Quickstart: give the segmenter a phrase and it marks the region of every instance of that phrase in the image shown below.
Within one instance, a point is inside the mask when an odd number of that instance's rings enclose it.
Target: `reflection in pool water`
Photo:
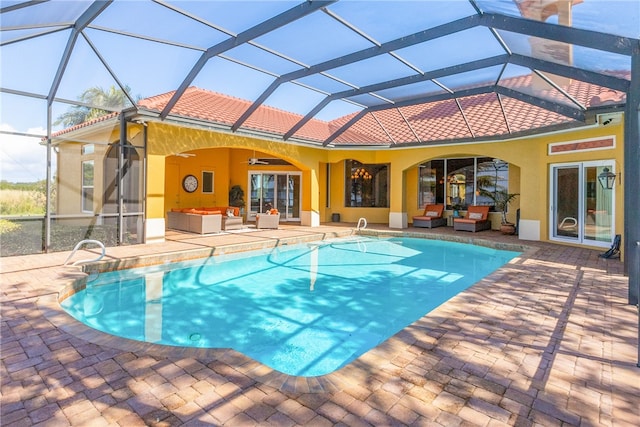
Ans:
[[[111,334],[136,340],[169,345],[209,348],[232,348],[277,370],[292,375],[315,376],[330,373],[355,359],[515,257],[518,253],[456,243],[412,238],[395,238],[385,239],[357,237],[348,239],[323,241],[250,253],[218,256],[199,261],[101,274],[83,290],[62,301],[62,306],[75,318],[94,328]]]

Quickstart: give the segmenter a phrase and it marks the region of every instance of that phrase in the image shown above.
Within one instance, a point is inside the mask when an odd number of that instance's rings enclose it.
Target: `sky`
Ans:
[[[132,87],[133,97],[147,97],[175,90],[202,54],[202,50],[228,39],[227,34],[168,11],[153,2],[131,1],[115,1],[91,25],[98,27],[114,27],[119,30],[177,42],[180,47],[120,36],[94,28],[86,29],[78,39],[56,94],[58,98],[75,101],[84,89],[97,86],[107,89],[116,82],[104,65],[104,60],[121,83]],[[331,11],[348,20],[366,34],[381,43],[472,14],[474,10],[467,0],[432,1],[340,1],[330,6]],[[348,30],[327,14],[319,12],[255,40],[260,44],[276,50],[307,65],[317,64],[334,57],[372,46],[370,42]],[[251,64],[261,69],[284,75],[302,66],[268,54],[254,46],[244,44],[224,53],[228,59],[212,58],[191,84],[202,88],[254,101],[276,77],[239,64]],[[68,29],[0,47],[0,88],[46,96],[69,37]],[[198,2],[170,1],[175,5],[216,24],[223,24],[230,33],[238,33],[258,22],[293,7],[300,1],[216,1]],[[430,41],[426,47],[406,47],[399,54],[414,65],[426,71],[470,61],[496,52],[496,40],[475,28],[467,34],[459,33],[458,43],[466,49],[454,49],[439,40]],[[574,8],[574,22],[584,28],[618,32],[633,37],[640,37],[640,31],[632,27],[640,21],[640,0],[586,0]],[[45,151],[37,138],[25,138],[0,132],[0,179],[11,181],[31,181],[45,178]],[[45,101],[0,92],[0,131],[45,134],[47,106]],[[414,74],[414,70],[390,57],[386,56],[330,70],[330,74],[359,86]],[[23,9],[20,18],[14,12],[4,13],[0,28],[55,21],[65,22],[79,14],[89,3],[77,1],[54,1]],[[282,85],[264,104],[304,115],[324,98],[325,94],[291,83]],[[358,106],[337,100],[319,113],[318,120],[331,120],[359,110]],[[349,86],[317,74],[300,81],[326,92],[346,90]],[[626,59],[579,51],[576,60],[590,59],[593,67],[606,67]],[[517,10],[512,0],[492,1],[479,0],[480,6],[494,11],[512,13]],[[44,29],[0,31],[0,40],[4,41],[34,34]],[[52,103],[53,120],[69,108],[69,103]],[[527,38],[510,35],[508,42],[527,50]],[[486,78],[487,73],[469,73],[464,78]]]
[[[1,141],[0,146],[0,180],[4,180],[12,182],[32,182],[44,179],[46,172],[46,148],[41,146],[39,138],[31,138],[14,135],[0,134]],[[28,133],[39,134],[46,134],[46,130],[42,128],[27,129]],[[0,130],[7,132],[14,132],[17,131],[7,124],[0,124]]]

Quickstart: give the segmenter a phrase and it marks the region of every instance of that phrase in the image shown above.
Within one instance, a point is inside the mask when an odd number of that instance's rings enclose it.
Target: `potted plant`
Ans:
[[[235,207],[244,208],[245,203],[244,198],[244,192],[240,185],[235,185],[230,188],[229,194],[229,205]]]
[[[452,205],[453,217],[457,218],[461,216],[459,211],[463,209],[463,206],[459,204],[454,204]]]
[[[460,217],[460,212],[464,207],[460,202],[460,198],[453,198],[451,208],[453,212],[453,217]]]
[[[485,196],[493,200],[496,211],[501,212],[501,231],[505,234],[515,234],[515,224],[511,223],[507,220],[507,213],[509,204],[520,194],[518,193],[509,193],[505,188],[491,192],[486,190],[481,190],[481,195]]]

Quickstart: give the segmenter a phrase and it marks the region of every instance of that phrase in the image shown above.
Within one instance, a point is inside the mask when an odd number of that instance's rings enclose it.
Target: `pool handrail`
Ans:
[[[77,243],[76,245],[65,261],[63,266],[67,266],[69,261],[77,251],[83,244],[91,243],[96,244],[101,247],[102,252],[100,256],[94,259],[87,259],[75,261],[71,266],[76,266],[82,263],[86,263],[95,262],[100,260],[104,257],[106,253],[106,249],[103,243],[97,240],[86,239]]]

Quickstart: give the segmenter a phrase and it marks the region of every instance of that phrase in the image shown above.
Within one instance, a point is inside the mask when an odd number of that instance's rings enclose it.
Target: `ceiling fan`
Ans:
[[[268,165],[268,162],[264,161],[254,157],[250,158],[249,158],[247,163],[250,165]]]
[[[253,153],[253,157],[251,157],[247,160],[246,164],[247,163],[250,165],[268,165],[268,162],[267,162],[256,157],[256,153],[254,149]]]

